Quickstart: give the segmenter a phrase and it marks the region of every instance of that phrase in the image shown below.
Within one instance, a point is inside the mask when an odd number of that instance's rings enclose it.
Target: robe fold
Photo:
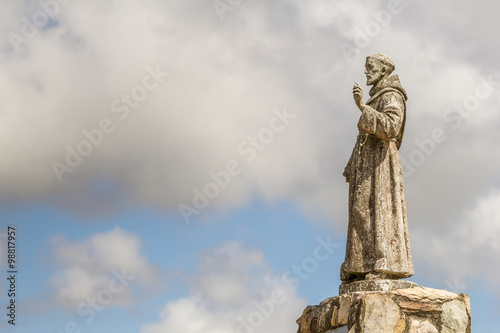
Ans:
[[[403,182],[403,176],[398,151],[402,141],[406,117],[406,93],[400,84],[398,76],[394,75],[380,82],[371,89],[369,98],[358,122],[359,134],[351,156],[343,174],[349,183],[349,224],[345,260],[341,268],[341,281],[350,281],[364,278],[367,273],[379,273],[387,278],[407,278],[414,274],[409,241],[406,204]]]

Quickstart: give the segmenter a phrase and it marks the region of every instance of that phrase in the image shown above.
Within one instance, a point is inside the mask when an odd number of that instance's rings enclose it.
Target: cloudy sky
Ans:
[[[344,254],[347,223],[347,185],[341,175],[357,136],[357,112],[351,93],[353,82],[364,83],[365,55],[382,52],[391,56],[408,95],[406,132],[400,152],[404,173],[415,275],[411,280],[425,286],[470,294],[474,332],[495,332],[500,308],[499,259],[500,253],[500,113],[500,74],[496,39],[498,4],[492,1],[410,1],[188,0],[84,1],[75,0],[1,1],[0,147],[4,157],[0,166],[0,208],[1,330],[16,332],[159,332],[212,333],[294,332],[303,307],[338,294],[339,270]],[[16,327],[7,323],[8,286],[7,226],[16,228]]]

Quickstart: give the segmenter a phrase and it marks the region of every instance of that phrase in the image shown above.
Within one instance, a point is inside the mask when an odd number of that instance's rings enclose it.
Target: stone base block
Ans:
[[[442,290],[420,287],[385,291],[369,291],[349,293],[326,299],[318,305],[306,307],[302,315],[297,321],[299,326],[298,333],[452,333],[471,333],[471,318],[469,297],[465,294],[458,294]]]
[[[364,280],[348,283],[344,283],[340,285],[339,290],[339,295],[356,292],[367,291],[389,291],[393,290],[411,288],[418,287],[418,284],[410,281],[402,280],[380,279],[375,280]]]

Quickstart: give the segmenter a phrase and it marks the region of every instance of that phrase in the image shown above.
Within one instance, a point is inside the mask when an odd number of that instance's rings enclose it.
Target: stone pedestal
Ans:
[[[338,296],[326,299],[318,305],[306,307],[302,315],[296,322],[299,326],[298,333],[436,333],[471,333],[471,318],[469,297],[464,294],[458,294],[446,291],[422,287],[409,288],[386,291],[368,291],[348,293]]]
[[[339,288],[339,295],[356,292],[369,291],[389,291],[393,290],[411,288],[418,287],[418,284],[413,282],[404,280],[384,279],[379,279],[375,280],[364,280],[348,283],[342,283]]]

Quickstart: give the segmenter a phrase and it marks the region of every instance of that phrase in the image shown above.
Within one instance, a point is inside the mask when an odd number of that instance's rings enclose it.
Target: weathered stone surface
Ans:
[[[323,301],[319,305],[309,306],[305,308],[301,317],[296,321],[299,326],[299,332],[304,333],[326,332],[329,330],[345,325],[346,324],[339,324],[337,321],[340,304],[341,301],[343,304],[343,310],[344,312],[346,307],[349,312],[351,296],[345,297],[340,297],[338,296],[329,298]],[[341,318],[343,322],[347,323],[347,318]]]
[[[332,333],[336,332],[363,333],[436,333],[470,333],[470,318],[469,299],[467,295],[428,288],[418,287],[414,288],[394,290],[385,292],[357,292],[329,298],[317,305],[307,307],[297,322],[299,326],[298,333]]]
[[[384,295],[371,294],[373,295],[366,295],[363,308],[364,312],[359,320],[359,325],[362,329],[361,332],[366,333],[372,332],[385,333],[394,333],[400,319],[400,313],[398,305],[390,298]]]
[[[307,306],[304,310],[301,317],[295,322],[299,325],[298,333],[314,333],[318,332],[318,325],[317,325],[319,314],[319,306]]]
[[[349,312],[351,307],[352,296],[348,295],[341,295],[339,301],[339,308],[337,320],[337,324],[340,326],[341,325],[347,325]]]
[[[409,240],[406,205],[401,165],[398,151],[401,145],[406,121],[406,105],[407,95],[400,83],[398,75],[390,75],[395,68],[392,58],[382,54],[374,54],[366,58],[365,71],[368,86],[373,86],[369,92],[370,97],[366,104],[362,100],[364,90],[356,83],[353,89],[354,102],[361,113],[357,126],[359,134],[350,158],[343,173],[349,183],[349,218],[345,260],[341,267],[340,277],[343,282],[351,282],[361,279],[395,279],[411,277],[414,273]]]
[[[406,328],[406,323],[404,319],[402,318],[400,318],[394,330],[394,333],[401,333],[405,332]]]
[[[458,294],[442,290],[435,289],[423,287],[415,287],[417,288],[395,290],[393,293],[396,295],[402,296],[408,299],[413,301],[428,302],[432,302],[443,303],[443,302],[455,299],[460,295]]]
[[[467,313],[466,306],[464,302],[458,300],[454,300],[443,304],[442,309],[442,333],[466,333],[469,322],[469,317]]]
[[[344,283],[339,286],[339,295],[341,295],[355,292],[370,291],[389,291],[393,290],[419,287],[416,283],[409,281],[403,280],[381,279],[377,279],[375,280],[365,280],[357,281],[349,283]]]
[[[325,331],[331,328],[331,323],[332,313],[335,306],[332,304],[334,300],[333,298],[330,298],[320,303],[319,309],[318,312],[318,330],[321,331]]]
[[[431,323],[427,320],[422,321],[416,320],[412,320],[410,328],[408,333],[439,333],[438,329]]]
[[[461,295],[463,295],[466,308],[468,316],[469,316],[470,319],[471,316],[470,299],[467,295],[463,294]]]
[[[403,301],[398,303],[402,311],[409,313],[415,313],[436,312],[441,312],[441,307],[437,304],[431,303],[427,303],[412,301]]]
[[[335,329],[333,329],[325,333],[348,333],[348,331],[347,326],[342,326],[342,327]]]
[[[338,316],[339,308],[336,306],[334,306],[332,313],[331,322],[331,326],[334,327],[340,326],[338,324]]]

